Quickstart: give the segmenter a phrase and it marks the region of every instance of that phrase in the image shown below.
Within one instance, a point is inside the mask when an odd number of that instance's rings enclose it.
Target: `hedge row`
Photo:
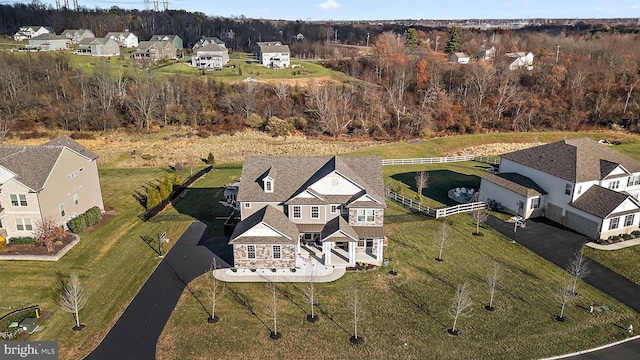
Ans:
[[[0,332],[7,331],[9,326],[12,322],[20,322],[26,318],[30,317],[35,318],[36,316],[36,309],[40,309],[36,306],[35,306],[24,309],[15,311],[4,317],[0,319]]]
[[[9,238],[9,243],[14,244],[35,244],[35,238],[26,236],[28,237],[13,237]]]
[[[146,208],[150,209],[162,203],[166,199],[178,188],[179,188],[182,182],[180,176],[176,171],[171,174],[165,174],[164,179],[157,184],[152,184],[147,187],[146,202]]]
[[[85,213],[75,217],[67,222],[67,226],[71,232],[78,234],[83,231],[88,227],[95,225],[100,222],[102,216],[100,208],[94,206],[85,212]]]

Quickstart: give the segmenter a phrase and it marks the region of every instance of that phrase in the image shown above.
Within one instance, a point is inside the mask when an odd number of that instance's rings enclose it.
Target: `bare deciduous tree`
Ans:
[[[50,218],[44,218],[43,220],[36,222],[34,230],[34,235],[36,244],[45,246],[50,253],[53,249],[53,245],[54,241],[62,239],[64,236],[64,230],[58,225],[56,221]]]
[[[490,296],[490,300],[489,304],[484,308],[489,311],[493,311],[496,309],[493,305],[494,296],[496,291],[497,285],[500,280],[502,276],[500,267],[498,263],[494,263],[493,270],[487,274],[486,282],[487,288]]]
[[[571,303],[576,298],[576,294],[571,288],[572,286],[570,281],[567,282],[561,286],[556,296],[556,300],[561,304],[561,308],[560,315],[555,317],[556,321],[563,322],[567,320],[564,316],[565,309],[567,304]]]
[[[444,248],[450,245],[453,239],[451,229],[449,225],[446,220],[442,222],[438,236],[435,243],[439,251],[438,257],[434,258],[438,261],[443,261],[442,255]]]
[[[58,299],[58,303],[62,310],[73,314],[76,322],[76,326],[73,329],[77,331],[82,329],[84,325],[81,325],[79,319],[79,311],[87,304],[88,296],[82,287],[77,274],[71,274],[69,281],[65,283]]]
[[[460,317],[470,317],[472,314],[472,303],[469,289],[466,283],[462,285],[457,287],[455,295],[449,308],[449,314],[454,318],[453,327],[447,331],[452,335],[457,335],[458,331],[456,330],[457,322]]]
[[[415,182],[416,180],[416,186],[419,195],[423,195],[422,191],[428,187],[429,183],[429,176],[427,172],[425,171],[421,171],[416,173]]]
[[[351,306],[353,313],[352,322],[354,326],[354,335],[350,339],[351,342],[355,344],[360,344],[364,342],[364,338],[358,335],[358,324],[362,321],[363,315],[362,303],[358,289],[355,283],[352,287]]]
[[[573,277],[572,283],[570,288],[572,292],[576,293],[577,284],[578,280],[584,279],[590,272],[589,266],[586,257],[582,251],[583,250],[577,250],[567,266],[567,270]]]
[[[306,278],[306,286],[304,290],[304,297],[306,302],[310,305],[311,309],[311,313],[307,317],[308,322],[314,322],[320,319],[315,314],[315,305],[317,301],[316,288],[316,278],[315,271],[313,268]]]
[[[275,283],[271,281],[267,282],[267,287],[270,293],[266,309],[266,312],[269,317],[273,319],[273,323],[274,327],[269,337],[274,340],[281,338],[281,334],[277,330],[277,320],[279,307],[278,296],[278,291],[277,287]]]
[[[214,275],[214,271],[219,268],[216,258],[214,257],[210,266],[209,272],[207,274],[209,282],[209,292],[208,294],[211,301],[211,314],[207,321],[210,323],[215,323],[219,321],[219,317],[215,313],[217,301],[224,293],[225,287],[224,283],[216,278]]]
[[[484,223],[488,218],[488,214],[485,208],[478,208],[480,209],[473,210],[471,213],[472,218],[475,220],[476,224],[476,232],[472,234],[478,236],[484,235],[480,232],[480,223]]]

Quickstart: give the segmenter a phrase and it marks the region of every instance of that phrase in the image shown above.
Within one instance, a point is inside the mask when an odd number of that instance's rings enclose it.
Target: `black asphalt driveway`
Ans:
[[[206,272],[210,267],[214,254],[201,242],[207,226],[200,222],[194,222],[184,233],[149,278],[101,343],[86,359],[93,360],[134,359],[138,360],[155,359],[156,345],[163,329],[184,290],[192,280]],[[108,284],[105,286],[119,286],[116,284]]]
[[[525,228],[517,228],[515,235],[515,241],[542,257],[565,269],[576,251],[590,240],[586,237],[544,218],[528,219]],[[640,287],[634,283],[594,261],[588,260],[590,273],[583,281],[606,293],[639,313],[640,313]],[[486,224],[509,238],[514,238],[514,224],[505,222],[492,216],[487,220]]]

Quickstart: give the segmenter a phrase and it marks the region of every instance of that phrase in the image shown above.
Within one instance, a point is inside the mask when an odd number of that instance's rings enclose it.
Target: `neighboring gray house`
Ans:
[[[86,38],[80,41],[78,49],[75,53],[79,55],[104,56],[118,56],[120,53],[120,46],[114,39],[110,38]]]
[[[489,49],[483,48],[476,53],[476,58],[481,61],[491,61],[495,58],[496,52],[497,50],[493,46]]]
[[[481,190],[487,200],[493,200],[500,204],[506,212],[519,215],[525,218],[543,216],[594,239],[605,239],[610,236],[628,233],[638,229],[640,222],[640,204],[638,200],[640,193],[640,162],[618,152],[607,146],[587,138],[580,138],[551,143],[502,155],[498,174],[487,175],[481,179]]]
[[[222,46],[222,47],[226,48],[226,44],[223,41],[216,37],[203,37],[193,46],[192,51],[193,49],[195,53],[195,50],[199,47],[200,47],[213,44],[216,45]]]
[[[449,58],[449,62],[463,64],[468,64],[470,60],[470,56],[465,53],[460,52],[456,52],[452,54],[451,54]]]
[[[533,65],[534,55],[530,52],[512,52],[505,55],[508,59],[510,61],[509,66],[509,70],[515,70],[519,69],[524,68],[528,70],[533,70]]]
[[[213,69],[218,70],[223,69],[224,65],[229,61],[228,49],[219,45],[213,44],[209,44],[193,48],[192,65],[200,69],[206,70],[207,69]]]
[[[129,48],[133,47],[137,47],[139,42],[137,36],[130,32],[127,31],[123,32],[110,32],[106,34],[105,38],[112,38],[122,47]]]
[[[153,35],[150,40],[151,41],[168,41],[172,42],[176,50],[183,50],[183,40],[177,35]]]
[[[234,266],[238,268],[294,268],[300,256],[315,257],[322,260],[325,265],[344,267],[358,262],[381,264],[383,257],[384,236],[383,231],[384,210],[386,206],[383,190],[381,157],[333,156],[297,157],[251,156],[245,159],[237,199],[240,204],[241,220],[234,231],[228,244],[233,246]]]
[[[78,44],[82,41],[80,40],[91,38],[95,38],[95,37],[94,33],[90,30],[84,29],[80,29],[78,30],[66,30],[61,33],[60,36],[67,38],[68,40],[71,44]]]
[[[290,66],[290,51],[288,45],[283,45],[278,41],[274,42],[258,42],[256,45],[254,55],[261,65],[268,67],[279,68],[285,68]]]
[[[67,136],[63,136],[38,146],[0,146],[0,234],[6,237],[32,236],[36,226],[45,219],[51,219],[61,226],[75,216],[83,213],[94,206],[104,209],[97,166],[97,155]]]
[[[45,33],[47,34],[42,34],[29,39],[29,45],[26,46],[27,50],[48,51],[64,50],[68,49],[68,42],[67,38],[61,36]]]
[[[53,31],[46,27],[42,26],[22,26],[13,36],[15,41],[20,41],[27,40],[42,34],[54,34]]]
[[[168,41],[143,41],[140,42],[136,51],[134,54],[134,59],[139,60],[158,61],[164,59],[176,59],[176,49],[172,42]]]

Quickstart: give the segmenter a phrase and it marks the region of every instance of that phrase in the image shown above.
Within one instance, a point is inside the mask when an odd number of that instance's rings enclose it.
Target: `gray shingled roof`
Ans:
[[[260,48],[263,54],[264,53],[289,53],[290,51],[289,46],[287,45],[283,45],[278,42],[258,42],[257,44]]]
[[[288,219],[286,215],[271,205],[267,205],[244,220],[238,223],[231,237],[229,244],[253,244],[257,243],[276,244],[296,244],[298,240],[299,234],[298,227]],[[289,237],[290,239],[282,236],[260,237],[239,237],[244,233],[260,223],[263,223]]]
[[[199,46],[195,49],[196,53],[205,52],[228,52],[228,49],[222,46],[215,44],[207,44],[209,45]]]
[[[62,136],[39,146],[4,146],[0,147],[0,165],[12,172],[16,174],[15,180],[35,191],[41,190],[44,186],[48,178],[63,150],[67,148],[87,158],[93,160],[99,156],[85,148],[67,136]]]
[[[344,218],[340,216],[336,216],[336,217],[328,221],[325,226],[322,230],[321,235],[321,241],[325,241],[330,235],[331,237],[330,241],[347,241],[351,242],[356,241],[359,237],[355,230],[352,228]],[[331,236],[342,231],[339,236]],[[347,235],[347,236],[341,234],[343,233]]]
[[[515,173],[500,173],[498,174],[490,174],[482,178],[485,180],[512,191],[517,194],[524,196],[528,198],[535,196],[540,196],[548,193],[531,179],[525,176]]]
[[[621,165],[630,172],[640,172],[640,162],[616,151],[609,147],[588,138],[566,140],[543,145],[502,155],[502,158],[530,167],[572,182],[582,182],[602,179],[607,170],[613,170],[612,163]]]
[[[383,194],[383,185],[381,157],[341,156],[312,156],[308,157],[298,156],[248,156],[244,162],[237,201],[278,202],[285,202],[305,190],[314,183],[333,171],[337,171],[364,188],[367,194],[379,201],[382,207],[386,206]],[[271,194],[264,192],[262,179],[268,174],[274,179],[274,190]],[[321,194],[323,197],[330,194]]]
[[[639,205],[632,196],[627,193],[619,192],[596,185],[594,185],[585,192],[580,197],[569,205],[593,215],[603,218],[611,217],[609,215],[622,215],[620,214],[611,214],[615,209],[627,199],[631,199],[634,204]],[[636,212],[640,211],[640,205],[639,207],[630,212]]]

